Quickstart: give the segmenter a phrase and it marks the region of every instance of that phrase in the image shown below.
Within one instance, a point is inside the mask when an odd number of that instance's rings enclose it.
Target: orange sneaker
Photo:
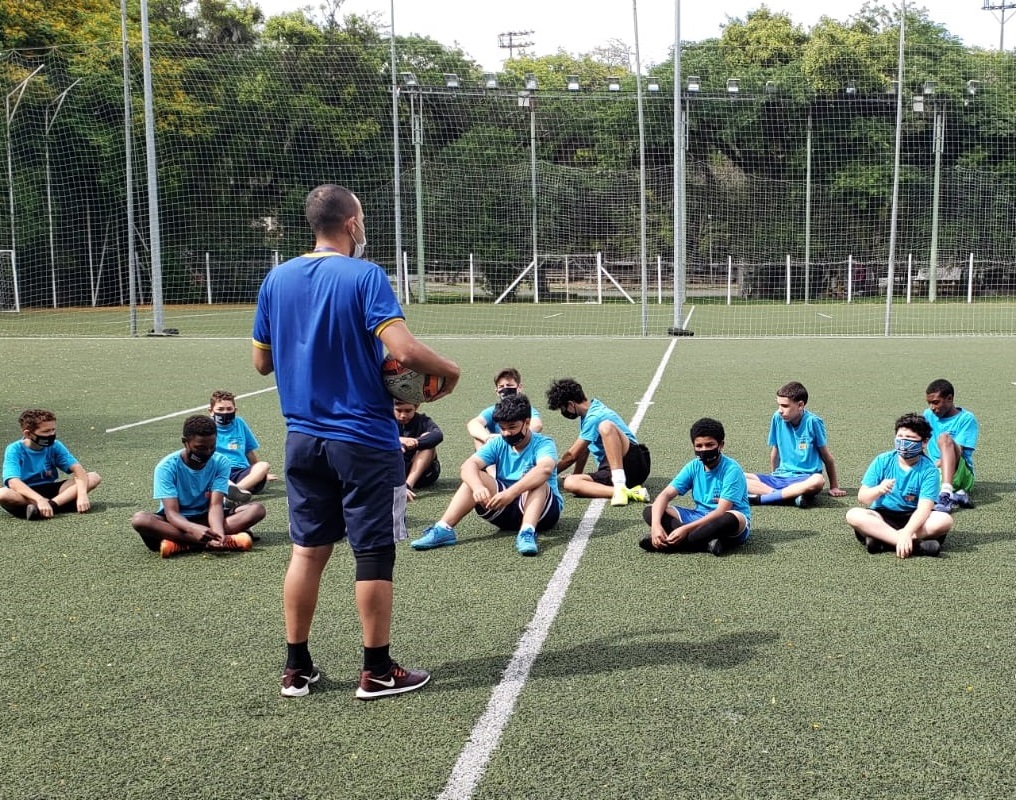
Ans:
[[[218,550],[225,551],[229,550],[248,551],[252,548],[253,542],[252,536],[248,532],[244,531],[233,535],[226,535],[223,542],[219,544],[210,543],[205,547],[210,550]]]
[[[160,557],[167,558],[183,553],[190,552],[192,548],[189,544],[180,543],[167,539],[162,539],[160,545]]]

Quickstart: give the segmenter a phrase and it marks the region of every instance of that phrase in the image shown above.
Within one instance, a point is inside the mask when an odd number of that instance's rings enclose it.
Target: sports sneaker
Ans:
[[[310,674],[306,673],[297,668],[286,668],[283,674],[281,692],[282,696],[289,697],[299,697],[308,695],[310,685],[317,683],[320,679],[321,675],[320,671],[316,664],[312,664]]]
[[[724,551],[723,545],[720,539],[713,539],[708,542],[707,551],[713,555],[718,557],[722,555]]]
[[[167,558],[183,553],[190,552],[192,548],[189,544],[179,543],[169,539],[162,539],[160,543],[160,557]]]
[[[938,500],[933,507],[933,510],[949,513],[953,511],[955,507],[952,501],[952,494],[949,492],[941,492],[938,498]]]
[[[624,506],[628,504],[629,500],[629,492],[626,486],[620,485],[615,485],[613,488],[613,494],[610,501],[610,506]]]
[[[873,555],[882,552],[882,541],[870,536],[865,536],[863,543],[868,554]]]
[[[233,550],[242,551],[248,551],[252,548],[253,542],[252,536],[247,532],[244,531],[239,533],[231,535],[226,535],[221,543],[210,543],[206,545],[206,549],[221,551]]]
[[[940,542],[933,539],[918,540],[914,543],[913,554],[921,556],[936,557],[940,554],[941,546]]]
[[[645,503],[650,501],[650,497],[648,490],[640,485],[632,488],[628,489],[628,493],[629,499],[637,502],[641,502]]]
[[[804,509],[812,507],[815,502],[815,496],[812,494],[802,494],[794,498],[794,505],[799,508]]]
[[[392,695],[408,692],[421,688],[430,680],[430,673],[422,670],[407,670],[392,661],[392,666],[386,674],[379,676],[365,670],[361,673],[361,680],[356,692],[356,697],[363,700],[370,700]]]
[[[753,506],[757,506],[761,505],[761,496],[758,494],[753,494],[749,493],[747,497],[749,505]]]
[[[238,486],[236,483],[229,482],[226,498],[237,505],[241,505],[251,501],[253,495],[251,492]]]
[[[39,515],[38,505],[30,503],[26,506],[25,513],[25,519],[30,520]]]
[[[411,547],[417,550],[427,550],[445,546],[455,545],[457,541],[456,535],[454,529],[449,529],[438,525],[434,525],[425,529],[421,537],[410,542]]]
[[[959,490],[951,493],[951,502],[956,506],[966,509],[971,509],[975,507],[968,494],[965,490]]]
[[[519,553],[524,556],[532,556],[538,554],[538,546],[535,532],[530,530],[525,530],[518,533],[516,539],[516,548]]]

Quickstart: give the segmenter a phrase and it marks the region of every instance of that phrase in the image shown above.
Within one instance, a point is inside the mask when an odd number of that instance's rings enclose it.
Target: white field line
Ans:
[[[107,434],[185,415],[208,410],[208,405],[197,407],[178,411],[168,414],[139,421],[129,423],[115,427],[109,428],[105,430]],[[276,390],[275,386],[243,394],[236,395],[236,399],[242,399],[253,396]]]
[[[606,500],[598,499],[591,502],[537,606],[536,612],[522,635],[500,682],[494,689],[485,711],[472,729],[469,740],[462,751],[438,800],[467,800],[471,797],[499,743],[502,733],[513,714],[515,704],[564,600],[565,595],[594,528],[606,505]],[[674,338],[664,355],[629,425],[635,433],[652,401],[677,342]]]

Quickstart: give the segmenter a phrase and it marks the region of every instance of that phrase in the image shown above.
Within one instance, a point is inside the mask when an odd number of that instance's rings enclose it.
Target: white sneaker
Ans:
[[[227,499],[233,502],[237,505],[241,505],[250,501],[253,496],[251,492],[238,486],[236,483],[229,482],[227,495]]]

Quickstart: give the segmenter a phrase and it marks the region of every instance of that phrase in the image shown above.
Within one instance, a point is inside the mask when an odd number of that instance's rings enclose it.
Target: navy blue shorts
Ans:
[[[251,465],[244,467],[231,467],[230,470],[229,480],[235,483],[237,483],[251,473]],[[257,494],[264,489],[268,479],[266,478],[250,489],[253,494]]]
[[[347,537],[354,552],[369,551],[392,546],[406,537],[405,518],[406,495],[404,462],[400,448],[387,451],[341,441],[321,438],[291,431],[287,435],[285,450],[285,475],[288,498],[291,540],[298,545],[308,547],[329,545]]]
[[[490,511],[478,504],[474,507],[477,515],[502,530],[518,530],[522,524],[524,508],[523,498],[528,498],[528,493],[524,493],[513,503],[499,510]],[[535,528],[538,532],[548,530],[556,525],[560,517],[562,507],[553,493],[548,491],[545,504]],[[508,488],[511,484],[500,479],[496,479],[498,492]]]

